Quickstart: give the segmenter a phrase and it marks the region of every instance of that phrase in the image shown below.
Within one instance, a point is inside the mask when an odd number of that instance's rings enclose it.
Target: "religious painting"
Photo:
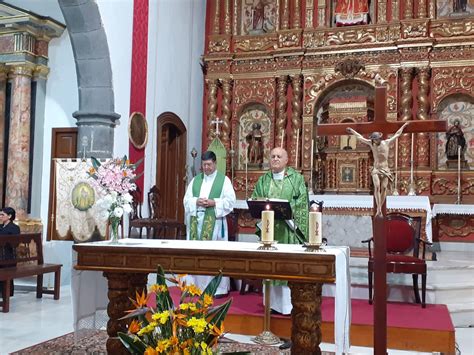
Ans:
[[[269,155],[271,148],[270,143],[271,122],[266,109],[262,104],[253,104],[244,108],[239,120],[239,136],[238,169],[242,170],[246,169],[251,170],[262,170],[268,168],[269,164]]]
[[[440,104],[439,119],[447,121],[448,132],[442,133],[437,133],[437,169],[446,171],[447,167],[448,156],[454,157],[457,144],[455,148],[450,148],[453,144],[453,140],[457,140],[461,135],[466,147],[462,149],[463,153],[463,157],[466,162],[470,170],[474,169],[474,99],[464,95],[454,95],[447,98]],[[451,133],[456,130],[456,134]]]
[[[346,26],[360,25],[364,25],[369,23],[369,0],[335,0],[333,5],[334,11],[334,22],[337,27]]]
[[[259,35],[276,31],[278,20],[278,0],[243,0],[242,2],[241,35]]]
[[[353,165],[341,165],[340,168],[339,181],[340,179],[340,185],[347,185],[347,184],[351,185],[355,184],[355,175],[356,167]]]
[[[474,0],[437,0],[437,10],[438,18],[447,17],[458,17],[469,16],[474,14]]]

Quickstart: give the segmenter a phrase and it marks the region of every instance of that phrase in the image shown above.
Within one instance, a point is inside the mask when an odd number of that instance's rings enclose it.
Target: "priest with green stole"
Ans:
[[[301,243],[301,238],[297,236],[297,233],[307,239],[308,227],[308,216],[309,200],[308,193],[303,176],[291,167],[287,167],[288,159],[288,153],[282,148],[275,148],[271,151],[270,162],[270,166],[271,170],[260,177],[252,194],[252,198],[270,198],[289,200],[293,216],[293,220],[288,221],[282,220],[275,220],[274,229],[274,238],[278,243],[289,244],[296,244]],[[273,281],[273,285],[271,288],[270,303],[273,310],[282,314],[290,314],[292,309],[290,291],[286,281]],[[260,229],[257,225],[257,234],[260,235]]]
[[[228,229],[226,220],[226,216],[232,211],[236,201],[235,193],[231,182],[229,178],[217,170],[216,155],[213,151],[207,151],[202,154],[201,160],[203,172],[195,176],[188,186],[183,201],[186,215],[187,235],[187,240],[201,240],[224,241],[228,241]],[[203,291],[213,276],[188,276],[186,280],[188,284],[193,283]],[[228,276],[222,279],[216,294],[217,296],[228,294],[230,282]]]

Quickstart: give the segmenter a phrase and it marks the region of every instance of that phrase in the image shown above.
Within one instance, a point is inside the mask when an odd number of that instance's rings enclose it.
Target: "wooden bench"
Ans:
[[[37,276],[36,297],[41,299],[43,294],[53,294],[56,301],[60,298],[60,282],[61,264],[45,264],[43,259],[42,238],[40,233],[34,234],[6,235],[0,235],[0,280],[3,284],[2,297],[0,304],[4,313],[9,312],[9,306],[11,287],[11,280],[19,278]],[[43,275],[51,272],[55,273],[53,290],[43,288]]]

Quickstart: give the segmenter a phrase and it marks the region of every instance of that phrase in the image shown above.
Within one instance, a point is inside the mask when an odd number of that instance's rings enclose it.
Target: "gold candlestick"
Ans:
[[[457,193],[457,197],[456,204],[461,204],[461,146],[458,146],[458,174]]]

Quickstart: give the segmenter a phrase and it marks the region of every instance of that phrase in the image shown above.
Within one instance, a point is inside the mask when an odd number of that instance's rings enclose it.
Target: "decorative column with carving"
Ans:
[[[314,0],[306,0],[305,15],[305,28],[313,28],[313,20],[314,4]]]
[[[379,0],[377,3],[377,23],[386,23],[387,21],[387,0]]]
[[[230,137],[230,124],[232,113],[231,109],[232,91],[232,80],[228,78],[226,79],[221,79],[222,88],[223,92],[222,107],[222,132],[221,139],[224,145],[228,148],[228,144]]]
[[[401,95],[400,104],[400,121],[407,121],[412,120],[412,107],[413,103],[412,92],[413,68],[403,68],[401,71],[401,76],[400,91]],[[410,134],[403,134],[399,139],[399,155],[400,167],[404,168],[408,168],[410,165]]]
[[[216,132],[213,126],[212,121],[216,118],[217,112],[217,102],[218,80],[216,79],[206,79],[206,83],[208,87],[207,111],[207,116],[208,138],[208,146],[212,139],[216,138]]]
[[[299,161],[295,161],[295,157],[298,156],[298,160],[300,160],[302,156],[303,148],[301,142],[303,141],[302,136],[303,136],[302,127],[301,117],[302,111],[302,76],[299,74],[290,76],[293,90],[292,101],[291,99],[292,115],[292,140],[290,157],[289,162],[293,162],[293,166],[296,168],[300,167]],[[298,147],[298,154],[296,154],[296,150]]]
[[[405,8],[404,9],[404,19],[412,19],[413,17],[413,0],[405,0],[404,3]]]
[[[392,0],[392,21],[398,21],[399,19],[399,4],[398,0]]]
[[[277,112],[277,118],[275,126],[275,136],[277,137],[275,141],[275,146],[279,146],[283,140],[283,148],[287,147],[286,146],[286,136],[287,114],[287,95],[288,77],[285,75],[283,75],[278,78],[277,95],[278,99]]]
[[[226,35],[230,35],[231,33],[231,5],[230,0],[225,0],[224,5],[224,32]]]
[[[6,69],[4,66],[0,66],[0,132],[4,133],[5,129],[5,120],[6,86],[6,77],[7,79]],[[4,160],[4,152],[6,148],[4,139],[0,139],[0,201],[3,201],[3,189],[4,183],[3,178],[5,169]]]
[[[417,99],[418,105],[417,120],[429,120],[429,109],[430,103],[428,93],[429,95],[430,73],[430,68],[427,67],[418,69],[418,92]],[[430,163],[429,158],[430,158],[429,143],[429,133],[417,133],[417,167],[429,167]]]
[[[289,0],[281,0],[281,29],[285,30],[289,29]]]
[[[324,0],[318,0],[318,27],[325,27],[326,25],[326,1]]]
[[[15,208],[18,219],[24,219],[27,215],[29,192],[30,158],[31,105],[31,81],[33,69],[32,66],[20,65],[12,68],[10,75],[12,85],[11,90],[12,93],[11,98],[10,121],[8,154],[5,205]]]
[[[427,5],[426,0],[418,0],[418,10],[417,17],[420,18],[426,18],[427,14]]]
[[[293,9],[294,9],[293,26],[294,29],[298,29],[301,28],[301,8],[300,4],[301,0],[294,0],[294,4]]]
[[[213,25],[213,34],[220,34],[220,0],[215,0],[214,3],[215,3],[215,7]]]
[[[428,0],[428,17],[432,19],[435,19],[437,15],[436,14],[436,0]]]

